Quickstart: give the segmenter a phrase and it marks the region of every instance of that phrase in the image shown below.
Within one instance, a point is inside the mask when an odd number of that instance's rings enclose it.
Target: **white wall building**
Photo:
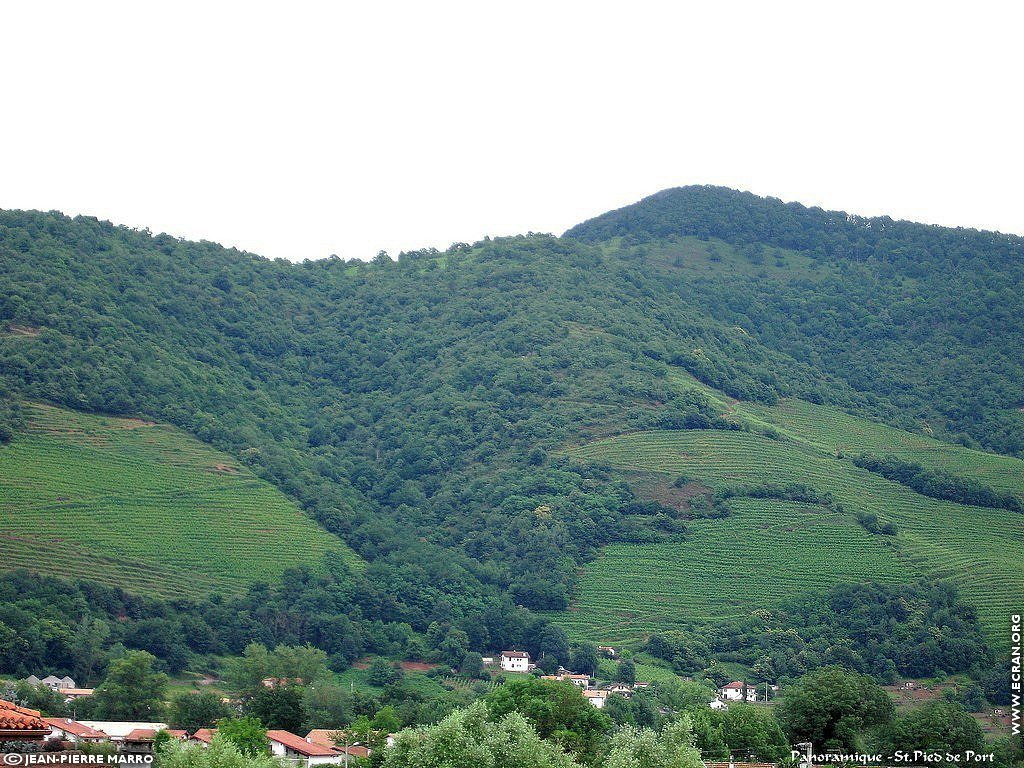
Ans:
[[[512,650],[502,651],[500,663],[501,669],[508,672],[519,672],[524,673],[529,672],[530,664],[530,658],[529,653]]]

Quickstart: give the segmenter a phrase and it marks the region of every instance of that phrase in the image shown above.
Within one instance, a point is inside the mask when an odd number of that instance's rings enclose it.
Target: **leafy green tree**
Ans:
[[[146,651],[129,651],[121,658],[112,660],[108,668],[107,676],[92,696],[93,715],[96,719],[156,721],[161,719],[165,709],[164,696],[168,681],[168,676],[154,670],[155,657]]]
[[[961,705],[938,700],[929,702],[895,718],[887,730],[887,741],[891,751],[900,750],[910,752],[914,750],[933,751],[944,753],[962,754],[967,751],[981,752],[984,746],[984,736],[979,724]]]
[[[617,664],[616,675],[616,680],[631,685],[636,682],[636,663],[631,659],[624,659]]]
[[[269,755],[267,751],[245,752],[236,743],[219,732],[214,737],[209,747],[198,745],[187,745],[173,738],[161,745],[158,755],[159,765],[163,768],[280,768],[280,762]]]
[[[512,712],[499,717],[492,715],[484,703],[478,702],[465,709],[456,711],[436,725],[404,730],[397,735],[394,746],[384,751],[383,768],[436,768],[442,766],[477,766],[485,768],[580,768],[580,766],[555,745],[542,739],[522,715]]]
[[[639,729],[629,726],[622,727],[611,739],[608,752],[600,764],[608,768],[702,768],[701,753],[693,747],[693,738],[690,719],[684,716],[674,722],[670,723],[659,733],[649,729]]]
[[[56,717],[62,717],[69,714],[69,710],[64,698],[61,694],[45,685],[32,685],[24,681],[17,681],[8,691],[0,690],[0,698],[7,698],[22,706],[40,711],[43,716]]]
[[[383,687],[397,681],[401,676],[400,669],[393,663],[382,657],[375,657],[371,663],[368,672],[368,682],[372,685]]]
[[[255,717],[268,728],[295,731],[301,730],[306,718],[303,706],[303,689],[295,684],[271,687],[262,687],[250,698],[245,706],[246,714]]]
[[[469,650],[469,639],[467,634],[463,630],[454,629],[449,631],[438,649],[439,660],[451,667],[456,668],[465,657]]]
[[[789,754],[790,745],[772,711],[745,704],[732,704],[726,711],[718,713],[721,717],[722,735],[731,753],[756,756],[761,762],[774,762],[782,759]]]
[[[302,707],[306,717],[303,729],[326,728],[336,727],[340,724],[350,722],[355,715],[353,697],[348,686],[326,681],[321,681],[304,689]]]
[[[217,722],[217,735],[219,739],[229,743],[241,754],[247,757],[255,757],[267,754],[269,750],[269,743],[264,725],[256,718],[247,716],[238,718],[228,717]]]
[[[610,729],[611,721],[609,717],[591,705],[580,693],[579,689],[571,683],[547,681],[536,678],[520,678],[506,682],[484,697],[493,717],[500,718],[511,712],[519,712],[535,727],[542,738],[552,738],[568,750],[579,755],[592,756],[596,753],[598,744],[604,733]]]
[[[480,653],[468,652],[464,656],[459,666],[459,670],[461,674],[471,678],[479,678],[483,676],[483,662]]]
[[[169,722],[173,727],[183,729],[191,733],[203,727],[213,727],[218,720],[229,716],[230,712],[219,696],[208,691],[188,692],[180,694],[172,700],[169,717]]]
[[[581,674],[595,675],[598,668],[598,658],[596,646],[590,643],[582,643],[572,647],[569,668],[574,672]]]
[[[832,666],[809,673],[787,689],[775,713],[792,742],[811,742],[818,748],[832,750],[853,750],[858,748],[862,734],[866,731],[888,723],[893,717],[894,707],[889,695],[870,677]]]

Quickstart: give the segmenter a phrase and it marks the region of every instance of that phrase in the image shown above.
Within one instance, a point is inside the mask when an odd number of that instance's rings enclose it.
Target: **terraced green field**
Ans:
[[[0,451],[0,569],[25,568],[57,576],[87,578],[141,592],[166,596],[212,591],[238,591],[251,581],[275,578],[284,568],[305,564],[317,568],[326,552],[337,552],[358,564],[358,557],[337,538],[310,521],[293,502],[234,460],[176,429],[135,420],[93,416],[45,406],[31,406],[28,427]]]
[[[1019,598],[1024,558],[1024,515],[931,499],[859,468],[836,453],[889,452],[1024,493],[1024,461],[960,448],[867,422],[823,406],[787,400],[773,408],[728,402],[720,393],[714,394],[736,418],[777,431],[781,439],[743,431],[653,431],[606,438],[568,451],[569,455],[605,462],[619,468],[661,475],[667,482],[683,473],[712,487],[738,482],[800,482],[831,493],[845,509],[843,516],[807,505],[749,499],[731,501],[736,513],[727,519],[693,521],[687,542],[649,546],[621,545],[610,547],[584,573],[579,599],[560,620],[573,635],[600,640],[629,640],[651,630],[702,617],[728,616],[770,605],[787,596],[819,590],[837,582],[860,579],[901,580],[924,574],[949,578],[958,583],[966,598],[977,606],[986,631],[996,637]],[[872,512],[900,528],[896,538],[868,535],[853,519],[857,511]]]

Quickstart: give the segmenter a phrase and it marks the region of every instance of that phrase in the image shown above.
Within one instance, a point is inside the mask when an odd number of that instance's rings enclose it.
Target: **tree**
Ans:
[[[262,687],[250,698],[245,708],[248,715],[256,717],[266,728],[294,731],[301,730],[305,720],[305,713],[303,709],[303,689],[295,684],[286,686]]]
[[[542,739],[522,715],[512,712],[499,717],[494,715],[483,702],[476,702],[466,709],[456,711],[434,726],[403,730],[398,734],[394,745],[386,750],[383,762],[383,768],[429,768],[433,766],[477,766],[492,768],[508,766],[518,768],[581,768],[578,764],[553,744]]]
[[[269,743],[266,733],[266,729],[259,720],[253,717],[243,717],[239,718],[226,718],[217,722],[217,736],[233,745],[242,755],[253,757],[266,754],[269,748]]]
[[[78,624],[73,641],[73,654],[75,661],[75,674],[82,685],[87,685],[92,681],[97,669],[105,658],[104,645],[110,634],[110,628],[108,624],[100,619],[85,617]]]
[[[164,696],[168,680],[167,675],[154,671],[155,656],[145,651],[127,651],[123,657],[111,661],[106,678],[91,697],[94,716],[98,719],[155,721],[162,719],[164,708]]]
[[[462,675],[472,678],[479,678],[483,676],[483,662],[480,653],[468,652],[464,656],[459,666],[459,670]]]
[[[451,667],[456,667],[464,658],[469,649],[469,640],[468,636],[464,631],[457,629],[450,630],[438,649],[438,656],[441,661]]]
[[[848,671],[840,667],[830,666],[810,673],[788,688],[775,712],[792,742],[812,742],[817,749],[856,750],[860,735],[865,731],[887,723],[892,719],[894,708],[889,696],[872,678]]]
[[[485,696],[484,699],[493,715],[498,718],[512,712],[518,712],[530,722],[542,738],[552,738],[568,750],[580,755],[594,755],[601,736],[612,726],[610,718],[595,708],[582,696],[576,686],[567,682],[547,681],[531,677],[508,681]]]
[[[631,685],[636,682],[636,667],[635,662],[631,659],[624,659],[617,664],[616,676],[616,680]]]
[[[732,754],[754,755],[762,762],[774,762],[780,760],[789,754],[789,744],[777,719],[771,711],[745,704],[732,704],[727,711],[717,713],[721,718],[723,738]]]
[[[198,745],[188,745],[171,738],[161,745],[158,754],[159,763],[162,768],[280,768],[280,762],[269,755],[266,749],[256,752],[246,752],[239,748],[235,742],[218,732],[214,737],[209,747]]]
[[[169,716],[169,721],[173,727],[183,729],[191,733],[200,728],[207,727],[213,727],[218,720],[227,717],[230,713],[226,705],[222,702],[220,697],[208,691],[182,693],[173,699]]]
[[[19,681],[4,689],[0,689],[0,699],[9,699],[21,706],[40,711],[43,716],[56,717],[68,716],[69,712],[65,699],[61,694],[45,685],[32,685],[25,681]]]
[[[306,688],[303,697],[303,710],[306,716],[305,728],[330,728],[351,721],[354,716],[353,700],[348,687],[333,683],[321,681],[317,684]]]
[[[368,672],[368,682],[373,686],[383,687],[398,680],[401,675],[399,670],[393,663],[382,657],[376,657],[371,663]]]
[[[573,647],[570,657],[570,669],[576,673],[587,674],[592,676],[596,674],[598,667],[598,657],[595,645],[588,643],[582,643]]]
[[[927,703],[895,718],[889,727],[886,739],[892,751],[899,750],[912,752],[916,750],[961,754],[969,750],[980,753],[984,745],[984,737],[978,722],[959,704],[936,700]]]
[[[685,716],[669,724],[659,733],[647,728],[640,729],[629,726],[622,727],[611,739],[608,752],[601,764],[604,768],[702,768],[701,753],[693,747],[690,717]]]

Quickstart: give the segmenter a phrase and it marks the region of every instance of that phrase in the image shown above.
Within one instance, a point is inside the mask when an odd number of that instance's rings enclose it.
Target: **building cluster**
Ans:
[[[597,708],[603,708],[609,696],[615,694],[630,698],[636,690],[648,687],[648,683],[636,683],[632,685],[620,682],[597,686],[589,674],[578,674],[561,667],[555,675],[542,675],[540,679],[572,683],[579,688],[584,698]],[[499,661],[501,669],[506,672],[519,673],[530,673],[537,667],[531,662],[529,653],[513,650],[502,651]],[[603,647],[598,651],[610,658],[615,658],[615,650],[609,647]],[[494,663],[492,658],[484,661]]]
[[[80,688],[75,681],[75,680],[67,676],[59,678],[54,675],[49,675],[41,679],[35,675],[31,675],[24,681],[34,686],[45,686],[61,694],[65,699],[65,701],[71,701],[78,698],[91,695],[95,690],[91,688]]]
[[[86,744],[110,743],[120,754],[152,754],[158,733],[165,730],[169,737],[190,744],[209,746],[216,732],[216,728],[202,728],[190,734],[183,730],[171,729],[163,722],[94,721],[44,717],[38,711],[25,708],[8,701],[0,700],[0,741],[28,743],[42,747],[47,741],[59,741],[72,750]],[[371,751],[367,745],[346,742],[345,733],[318,729],[303,737],[284,730],[267,730],[269,750],[272,755],[309,768],[321,765],[348,765],[352,758],[367,758]]]

